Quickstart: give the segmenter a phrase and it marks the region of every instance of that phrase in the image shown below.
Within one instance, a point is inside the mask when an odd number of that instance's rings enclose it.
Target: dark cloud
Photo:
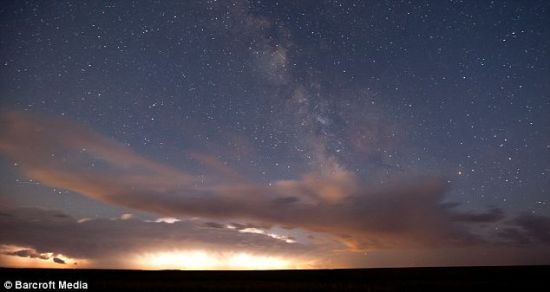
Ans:
[[[35,258],[44,260],[48,260],[50,258],[48,255],[39,253],[34,250],[30,249],[23,249],[21,250],[13,251],[9,251],[3,252],[4,255],[8,255],[22,257]]]
[[[522,214],[514,219],[513,222],[518,226],[522,228],[526,235],[530,237],[546,244],[550,244],[550,217],[546,216],[531,214]]]
[[[223,171],[231,174],[223,183],[206,186],[198,186],[199,176],[152,161],[109,139],[88,128],[64,119],[17,112],[4,114],[1,121],[0,142],[0,152],[19,163],[24,174],[46,185],[70,190],[105,203],[159,214],[163,216],[179,217],[192,216],[222,220],[240,219],[270,226],[276,225],[332,234],[343,239],[349,245],[359,248],[387,248],[401,246],[432,246],[469,244],[480,240],[468,230],[466,223],[487,222],[496,221],[502,217],[500,210],[494,209],[486,213],[475,214],[460,212],[442,201],[449,185],[437,178],[428,177],[397,181],[382,188],[376,188],[362,183],[351,173],[343,169],[328,156],[329,172],[307,173],[298,179],[277,181],[270,186],[231,180],[235,172],[224,166]],[[101,168],[89,168],[89,161],[101,161]],[[64,220],[64,215],[58,215],[56,220]]]
[[[219,223],[213,222],[207,222],[202,225],[209,228],[225,228],[225,225]]]
[[[507,243],[521,246],[532,243],[532,241],[526,233],[521,229],[517,227],[505,227],[497,232],[497,237],[503,240]]]
[[[3,251],[0,252],[1,255],[20,257],[27,258],[37,259],[47,261],[52,261],[58,264],[65,264],[66,262],[62,259],[58,257],[54,253],[50,252],[46,253],[42,252],[38,252],[35,248],[30,248],[15,250],[5,250],[5,244],[10,242],[9,238],[7,240],[0,241],[0,247]]]
[[[494,208],[482,213],[462,213],[453,215],[453,220],[461,222],[480,223],[489,222],[493,222],[498,221],[504,218],[504,214],[502,210],[498,208]]]
[[[524,213],[504,222],[504,226],[498,229],[496,233],[498,239],[503,240],[507,244],[518,246],[543,246],[550,247],[550,217],[546,216],[526,213]]]

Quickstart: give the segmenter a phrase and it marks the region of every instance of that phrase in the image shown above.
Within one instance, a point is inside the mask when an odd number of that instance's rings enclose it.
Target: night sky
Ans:
[[[550,264],[550,2],[544,1],[82,1],[3,1],[0,10],[0,266],[213,269],[250,269],[519,264]]]

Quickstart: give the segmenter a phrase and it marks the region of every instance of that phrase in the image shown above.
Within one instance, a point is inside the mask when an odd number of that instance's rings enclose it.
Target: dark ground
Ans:
[[[119,270],[78,270],[34,269],[12,269],[0,268],[0,279],[3,284],[7,281],[27,281],[42,282],[63,280],[72,282],[79,281],[87,282],[88,287],[87,291],[118,291],[122,290],[139,291],[265,291],[434,291],[550,291],[550,266],[517,266],[513,267],[461,267],[439,268],[399,268],[377,269],[267,271],[141,271]],[[9,291],[20,291],[12,287]],[[8,291],[4,286],[1,291]]]

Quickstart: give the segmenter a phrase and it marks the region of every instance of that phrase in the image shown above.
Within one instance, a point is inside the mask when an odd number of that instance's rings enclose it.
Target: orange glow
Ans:
[[[38,253],[32,248],[10,245],[0,245],[0,266],[18,268],[85,268],[90,266],[90,260],[71,258],[62,254],[49,252],[47,253]],[[30,250],[41,256],[43,258],[12,255],[8,253],[19,251],[21,250]],[[54,258],[56,258],[63,261],[63,263],[54,262]]]
[[[302,268],[300,264],[294,260],[282,257],[263,255],[258,255],[241,252],[236,253],[228,252],[210,252],[199,250],[181,251],[159,252],[146,253],[135,257],[135,263],[139,268],[148,269],[168,269],[191,270],[261,270],[284,269],[297,269]]]

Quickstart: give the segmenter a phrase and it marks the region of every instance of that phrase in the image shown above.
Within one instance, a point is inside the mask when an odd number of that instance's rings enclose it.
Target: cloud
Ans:
[[[329,176],[325,173],[307,173],[297,179],[277,181],[270,186],[260,185],[240,181],[208,185],[198,184],[199,178],[193,174],[152,161],[109,139],[88,128],[62,118],[17,112],[2,114],[0,137],[0,152],[19,163],[21,171],[30,178],[52,187],[68,189],[105,203],[155,213],[165,217],[179,218],[189,216],[221,220],[239,219],[271,226],[276,225],[292,228],[300,228],[334,235],[359,249],[372,248],[391,248],[407,246],[432,246],[469,244],[482,240],[468,230],[468,224],[479,222],[493,222],[501,217],[500,210],[494,209],[487,213],[473,214],[461,212],[443,202],[448,185],[438,178],[422,177],[396,182],[385,187],[373,187],[360,182],[353,174],[335,165]],[[95,167],[90,166],[92,161],[98,162]]]
[[[208,222],[204,223],[204,226],[210,228],[226,228],[226,226],[220,223],[214,222]]]
[[[97,267],[122,267],[131,268],[132,263],[127,260],[133,256],[150,252],[199,249],[214,252],[218,251],[245,252],[252,254],[267,254],[298,259],[304,259],[321,251],[322,247],[297,243],[288,243],[289,237],[271,232],[259,233],[245,233],[221,226],[217,228],[206,228],[202,221],[186,220],[170,223],[144,221],[136,219],[92,219],[83,222],[57,211],[34,208],[1,208],[2,212],[10,215],[0,217],[0,245],[9,246],[20,246],[28,248],[4,250],[3,255],[51,260],[57,264],[67,263],[65,258],[82,259]]]
[[[121,220],[128,220],[134,217],[133,214],[125,213],[126,214],[122,214],[120,217]]]
[[[26,248],[22,249],[16,246],[8,244],[4,241],[0,241],[0,264],[2,263],[2,259],[7,258],[4,256],[19,258],[26,258],[36,260],[40,263],[46,263],[50,262],[58,264],[64,264],[68,261],[61,259],[62,255],[58,253],[46,252],[39,252],[34,248]]]
[[[323,240],[306,242],[249,224],[232,223],[226,224],[198,220],[182,220],[171,224],[133,219],[91,219],[81,223],[77,220],[58,211],[35,208],[13,208],[1,207],[1,212],[9,215],[0,217],[0,266],[10,266],[18,263],[11,258],[31,258],[54,264],[46,267],[54,267],[64,262],[72,267],[149,268],[166,268],[166,266],[140,266],[136,260],[144,257],[152,261],[157,254],[169,257],[180,255],[171,251],[185,251],[189,254],[197,250],[204,256],[250,254],[285,259],[297,264],[307,263],[319,268],[379,266],[407,266],[443,264],[458,265],[539,263],[544,264],[550,250],[539,245],[528,248],[511,245],[500,245],[488,244],[469,246],[446,247],[437,249],[410,249],[374,250],[364,255],[337,250],[338,246],[335,242]],[[310,238],[319,238],[319,234],[310,234]],[[350,249],[354,240],[349,240]]]
[[[461,222],[479,223],[488,222],[495,222],[500,220],[504,218],[504,214],[502,210],[498,208],[493,208],[488,211],[483,213],[462,213],[453,215],[453,220]]]
[[[531,237],[545,243],[550,244],[550,217],[546,216],[531,214],[523,214],[515,218],[514,222],[519,226]]]
[[[527,234],[519,228],[517,227],[505,227],[497,232],[497,237],[503,240],[507,243],[511,243],[519,246],[523,246],[532,243],[532,241]]]
[[[526,213],[523,213],[509,221],[507,226],[498,232],[500,238],[518,245],[524,245],[536,243],[541,244],[550,245],[550,217],[546,216]]]
[[[34,250],[30,249],[20,249],[22,250],[12,251],[6,251],[1,254],[8,255],[22,257],[35,258],[39,259],[46,260],[50,259],[50,255],[46,254],[39,253]]]

